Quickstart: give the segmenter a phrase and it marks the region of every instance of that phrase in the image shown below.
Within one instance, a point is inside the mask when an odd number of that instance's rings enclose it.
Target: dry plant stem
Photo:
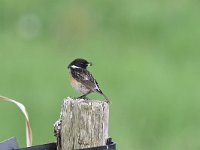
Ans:
[[[0,96],[0,100],[10,102],[16,104],[23,114],[25,118],[26,126],[26,139],[27,147],[31,147],[32,145],[32,131],[30,125],[28,114],[25,107],[24,106],[24,105],[20,103],[15,100],[2,96]]]

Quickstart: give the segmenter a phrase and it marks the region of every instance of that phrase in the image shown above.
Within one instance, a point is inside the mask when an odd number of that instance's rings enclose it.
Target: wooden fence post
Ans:
[[[108,130],[109,108],[109,104],[108,104],[104,101],[90,100],[78,99],[74,99],[69,97],[65,99],[61,109],[60,120],[57,121],[54,126],[55,130],[55,133],[57,137],[58,149],[61,150],[70,150],[77,149],[94,147],[106,145],[106,142],[108,138]]]

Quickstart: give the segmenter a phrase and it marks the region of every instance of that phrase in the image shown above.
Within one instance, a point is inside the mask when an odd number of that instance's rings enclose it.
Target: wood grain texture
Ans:
[[[94,147],[99,146],[106,145],[106,141],[108,137],[108,128],[109,110],[109,106],[106,102],[102,101],[92,100],[87,100],[79,99],[75,100],[69,97],[65,99],[62,107],[60,119],[61,121],[61,129],[60,133],[61,141],[61,149],[64,150],[69,150],[85,148]]]

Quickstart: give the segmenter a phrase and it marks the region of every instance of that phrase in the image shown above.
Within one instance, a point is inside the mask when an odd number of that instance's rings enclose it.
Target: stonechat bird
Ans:
[[[87,60],[78,58],[72,61],[68,66],[70,81],[73,88],[77,91],[83,94],[82,96],[78,97],[79,98],[84,98],[89,94],[93,92],[99,93],[101,95],[105,98],[108,103],[110,103],[109,102],[108,98],[104,95],[97,82],[92,75],[87,69],[87,67],[92,65],[92,63],[87,61]]]

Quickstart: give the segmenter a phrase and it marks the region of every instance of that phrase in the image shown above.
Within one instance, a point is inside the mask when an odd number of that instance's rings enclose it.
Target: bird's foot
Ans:
[[[91,100],[87,97],[83,98],[86,100]]]
[[[81,96],[76,98],[79,99],[85,99],[87,97],[84,95]]]
[[[79,99],[78,97],[73,97],[72,96],[64,98],[66,99],[70,98],[74,100]]]
[[[83,97],[81,96],[76,99],[80,99],[89,100],[89,98],[85,96]]]

